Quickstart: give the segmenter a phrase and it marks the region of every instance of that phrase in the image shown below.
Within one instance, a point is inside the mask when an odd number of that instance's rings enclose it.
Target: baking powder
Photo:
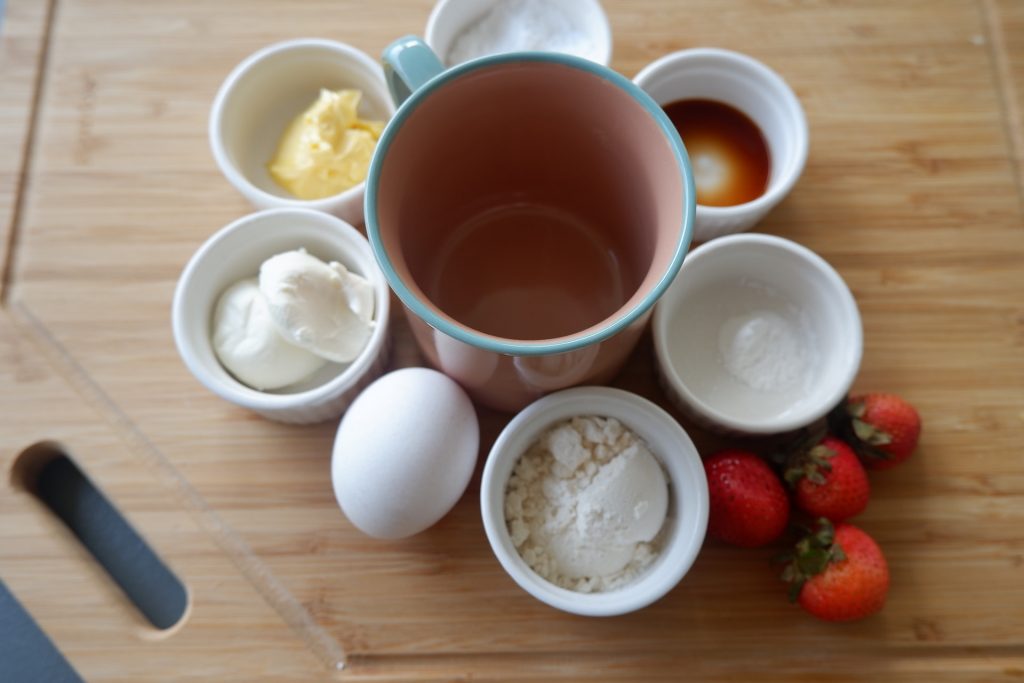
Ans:
[[[800,328],[778,313],[768,310],[755,310],[748,313],[730,318],[721,325],[719,332],[719,348],[724,365],[734,377],[753,389],[764,392],[780,392],[806,382],[810,363],[809,345]]]

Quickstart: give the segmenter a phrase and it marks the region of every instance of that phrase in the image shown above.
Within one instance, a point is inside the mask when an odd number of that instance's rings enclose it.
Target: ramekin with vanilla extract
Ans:
[[[677,128],[690,156],[696,188],[697,207],[694,239],[699,242],[746,230],[754,226],[790,192],[803,170],[808,155],[808,128],[804,111],[792,89],[776,72],[748,55],[716,48],[695,48],[669,54],[644,67],[633,80],[661,106]]]

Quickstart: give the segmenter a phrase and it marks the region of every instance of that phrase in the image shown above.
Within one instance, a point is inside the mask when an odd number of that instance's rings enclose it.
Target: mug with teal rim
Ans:
[[[434,53],[418,38],[409,36],[392,43],[383,53],[385,76],[398,110],[382,134],[366,180],[365,216],[368,239],[389,283],[403,304],[414,336],[430,363],[462,384],[477,401],[501,410],[517,410],[545,393],[582,383],[604,383],[615,374],[632,351],[656,302],[677,274],[691,240],[695,209],[695,191],[688,157],[677,131],[659,106],[628,79],[596,63],[561,53],[518,52],[480,58],[446,70]]]

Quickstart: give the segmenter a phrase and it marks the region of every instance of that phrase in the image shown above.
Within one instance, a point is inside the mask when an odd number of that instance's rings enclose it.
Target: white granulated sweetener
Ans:
[[[560,3],[549,0],[507,0],[497,3],[485,14],[456,36],[446,56],[447,64],[451,66],[482,56],[508,52],[537,50],[562,52],[593,59],[596,48],[592,40],[575,25]]]
[[[811,360],[808,344],[802,329],[784,316],[769,310],[757,310],[746,314],[730,318],[723,323],[719,332],[719,349],[726,369],[735,377],[751,388],[763,392],[780,392],[806,382]]]
[[[508,481],[504,503],[504,513],[510,536],[520,555],[537,574],[556,585],[580,592],[600,592],[614,589],[634,581],[651,565],[660,552],[661,532],[668,510],[668,483],[660,464],[637,435],[611,417],[577,416],[548,429],[521,457]]]

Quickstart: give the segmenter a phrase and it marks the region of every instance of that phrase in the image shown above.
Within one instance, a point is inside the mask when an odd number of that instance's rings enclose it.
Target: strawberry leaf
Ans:
[[[855,444],[854,451],[865,461],[876,460],[889,460],[893,459],[893,455],[877,447],[863,442]]]
[[[831,459],[836,456],[836,451],[823,444],[818,444],[809,451],[808,458],[817,466],[826,470],[831,470]]]
[[[848,444],[863,461],[867,462],[873,460],[890,460],[893,456],[879,448],[891,442],[891,437],[885,432],[874,427],[862,419],[865,411],[865,405],[863,401],[851,402],[847,398],[830,412],[827,418],[830,430],[841,440]]]
[[[792,488],[805,476],[804,468],[796,466],[798,467],[790,467],[785,470],[783,477],[786,483]]]
[[[826,479],[822,472],[829,472],[832,468],[831,460],[836,454],[832,449],[820,443],[823,436],[812,442],[804,440],[788,455],[788,466],[783,473],[783,478],[793,489],[802,478],[806,478],[813,483],[820,486],[826,484]],[[811,435],[817,438],[820,432],[816,431]]]
[[[812,576],[821,573],[827,566],[830,560],[830,554],[827,550],[819,548],[815,548],[800,556],[797,561],[798,568],[801,573],[808,576]]]
[[[858,439],[869,445],[876,446],[880,446],[888,444],[892,442],[891,436],[886,432],[877,428],[869,423],[857,418],[852,420],[853,430]]]
[[[825,571],[829,564],[847,559],[846,555],[835,541],[835,534],[833,524],[825,518],[819,518],[816,527],[794,545],[794,553],[790,554],[790,561],[782,571],[781,578],[790,584],[789,598],[792,603],[797,600],[804,585],[809,578]]]
[[[847,400],[846,403],[845,411],[851,418],[861,418],[866,410],[865,402],[861,401],[851,401]]]
[[[807,579],[799,578],[800,579],[791,580],[788,596],[788,598],[791,603],[795,603],[798,599],[801,591]]]
[[[834,541],[834,528],[830,520],[824,517],[820,517],[817,522],[817,526],[814,532],[810,538],[820,547],[828,547],[832,545]]]
[[[837,543],[833,543],[831,550],[831,562],[840,562],[846,560],[847,556],[840,545]]]

